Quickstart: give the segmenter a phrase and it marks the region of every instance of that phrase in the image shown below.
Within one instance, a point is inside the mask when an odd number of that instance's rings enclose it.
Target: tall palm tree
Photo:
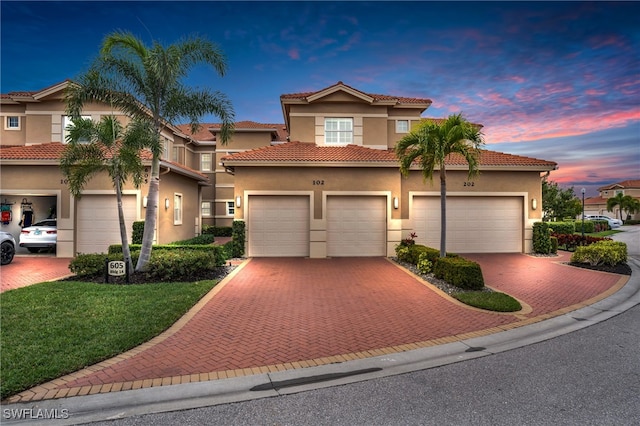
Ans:
[[[97,174],[105,172],[109,175],[116,193],[121,242],[125,261],[128,263],[129,270],[133,270],[124,217],[122,201],[122,186],[130,177],[135,187],[139,187],[143,179],[144,167],[139,155],[139,151],[151,134],[149,123],[134,121],[129,125],[125,131],[122,125],[113,115],[103,116],[99,122],[81,118],[74,119],[72,125],[68,127],[67,144],[60,160],[60,166],[63,173],[68,180],[70,192],[75,196],[81,197],[83,188],[89,180]]]
[[[424,182],[428,179],[432,181],[435,170],[439,170],[441,201],[441,220],[440,257],[444,257],[446,253],[446,174],[445,161],[450,154],[460,154],[467,162],[469,167],[467,175],[471,178],[478,173],[479,149],[484,143],[483,135],[478,126],[468,122],[461,113],[449,116],[446,120],[439,122],[431,120],[426,120],[420,123],[407,135],[396,144],[395,152],[400,162],[400,171],[406,178],[416,162],[422,172]]]
[[[607,199],[607,211],[612,212],[614,212],[616,206],[617,207],[618,207],[619,212],[620,220],[622,220],[622,213],[623,207],[625,203],[624,195],[621,193],[617,193],[614,197]]]
[[[226,68],[225,58],[219,48],[209,41],[198,37],[193,37],[165,47],[154,41],[150,47],[129,32],[115,32],[105,38],[99,56],[85,75],[81,76],[77,85],[71,85],[66,97],[68,113],[73,116],[79,116],[84,104],[93,101],[102,101],[135,118],[151,117],[154,130],[153,144],[149,147],[153,155],[141,252],[135,271],[143,270],[150,258],[158,210],[160,158],[164,152],[160,134],[165,124],[187,119],[191,126],[192,133],[197,131],[200,118],[206,114],[213,114],[221,118],[220,145],[228,142],[233,131],[234,112],[231,103],[223,93],[204,89],[193,89],[185,85],[183,80],[191,69],[200,64],[211,65],[220,76],[224,75]]]
[[[640,200],[633,197],[629,195],[624,195],[620,209],[626,211],[627,215],[627,220],[629,220],[634,213],[640,212]]]

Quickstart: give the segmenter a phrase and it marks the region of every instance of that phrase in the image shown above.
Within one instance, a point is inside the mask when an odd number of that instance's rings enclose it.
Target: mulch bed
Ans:
[[[584,263],[574,263],[568,262],[567,264],[571,266],[587,269],[618,274],[623,275],[631,275],[632,271],[630,267],[625,263],[619,264],[614,266],[610,266],[604,265],[594,266]]]

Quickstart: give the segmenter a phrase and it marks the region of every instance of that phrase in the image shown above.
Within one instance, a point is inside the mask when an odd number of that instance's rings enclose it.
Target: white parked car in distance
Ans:
[[[612,229],[615,228],[622,226],[623,223],[619,219],[615,219],[607,216],[599,215],[586,215],[584,220],[606,220],[609,224],[609,225]]]

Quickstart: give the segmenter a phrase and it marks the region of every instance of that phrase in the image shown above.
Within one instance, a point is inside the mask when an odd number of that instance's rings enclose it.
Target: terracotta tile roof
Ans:
[[[343,86],[350,89],[364,94],[372,98],[377,101],[391,101],[395,100],[400,103],[409,104],[431,104],[432,100],[425,98],[421,98],[397,96],[378,94],[374,94],[363,92],[339,81],[335,84],[326,88],[324,88],[318,91],[284,94],[280,96],[281,100],[287,99],[296,100],[304,100],[313,95],[338,86]]]
[[[607,203],[607,199],[604,198],[599,196],[594,196],[596,197],[589,197],[585,198],[585,205],[605,204]]]
[[[314,143],[294,142],[284,143],[284,144],[260,148],[231,155],[223,158],[222,161],[229,163],[274,162],[335,162],[352,162],[359,163],[363,162],[399,164],[393,150],[382,150],[353,145],[335,147],[325,146],[318,146]],[[556,167],[557,163],[529,157],[520,156],[491,151],[481,150],[480,161],[481,166],[536,167],[547,169],[552,169]],[[467,164],[463,157],[458,155],[450,155],[446,161],[446,165],[456,166],[460,165],[464,166]]]
[[[241,121],[234,123],[235,131],[250,130],[263,130],[267,131],[270,130],[276,132],[278,136],[278,140],[286,141],[287,134],[285,125],[283,124],[260,123],[246,120],[248,121]],[[196,134],[191,134],[190,124],[182,124],[177,126],[180,131],[195,138],[196,140],[205,141],[215,141],[215,136],[210,131],[209,129],[220,129],[222,125],[221,123],[202,123],[199,130]]]
[[[66,145],[59,142],[50,142],[52,143],[37,144],[26,146],[0,146],[0,160],[59,160],[66,146]],[[152,155],[150,151],[144,150],[141,153],[141,157],[143,161],[151,161]]]
[[[617,187],[622,188],[640,188],[640,179],[636,180],[627,180],[608,185],[598,188],[598,191],[609,190],[613,189]]]

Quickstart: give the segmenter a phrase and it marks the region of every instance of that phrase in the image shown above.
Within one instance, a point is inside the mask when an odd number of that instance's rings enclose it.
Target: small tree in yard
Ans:
[[[561,220],[568,217],[574,218],[582,213],[582,202],[575,196],[573,187],[563,189],[555,182],[544,179],[542,182],[542,200],[543,220],[548,221],[552,221]]]
[[[153,155],[149,185],[148,199],[141,251],[135,271],[143,270],[150,258],[157,217],[159,194],[160,160],[163,149],[159,134],[167,123],[173,123],[179,119],[186,119],[191,125],[192,132],[197,132],[200,117],[209,113],[217,115],[222,121],[218,143],[222,145],[227,143],[232,133],[234,113],[230,102],[224,94],[203,89],[191,89],[183,84],[183,79],[193,67],[200,64],[211,65],[219,75],[224,75],[226,68],[225,58],[219,48],[205,39],[194,37],[166,47],[156,42],[151,46],[147,46],[132,34],[125,32],[116,32],[105,37],[99,56],[86,74],[80,77],[80,84],[71,86],[67,96],[67,112],[73,117],[79,116],[85,103],[93,101],[104,102],[137,119],[151,119],[153,126],[150,149]]]
[[[441,222],[440,257],[446,257],[446,173],[445,162],[448,156],[454,154],[462,156],[469,166],[468,173],[469,179],[478,173],[478,165],[480,152],[479,148],[484,144],[483,136],[478,126],[470,123],[459,114],[455,114],[440,122],[426,120],[422,122],[396,144],[395,152],[400,162],[400,171],[406,178],[412,168],[417,167],[421,168],[424,181],[433,179],[433,175],[436,169],[439,170],[441,201]]]
[[[64,176],[68,179],[70,192],[77,197],[81,197],[83,188],[89,180],[97,174],[106,172],[111,179],[116,195],[121,240],[124,258],[131,270],[133,270],[126,229],[122,201],[122,186],[130,177],[135,187],[139,187],[143,179],[144,168],[139,155],[140,150],[149,136],[149,122],[132,121],[125,131],[119,121],[113,116],[103,116],[99,122],[94,122],[90,119],[79,118],[74,120],[72,125],[68,127],[67,145],[60,159],[60,166]]]

